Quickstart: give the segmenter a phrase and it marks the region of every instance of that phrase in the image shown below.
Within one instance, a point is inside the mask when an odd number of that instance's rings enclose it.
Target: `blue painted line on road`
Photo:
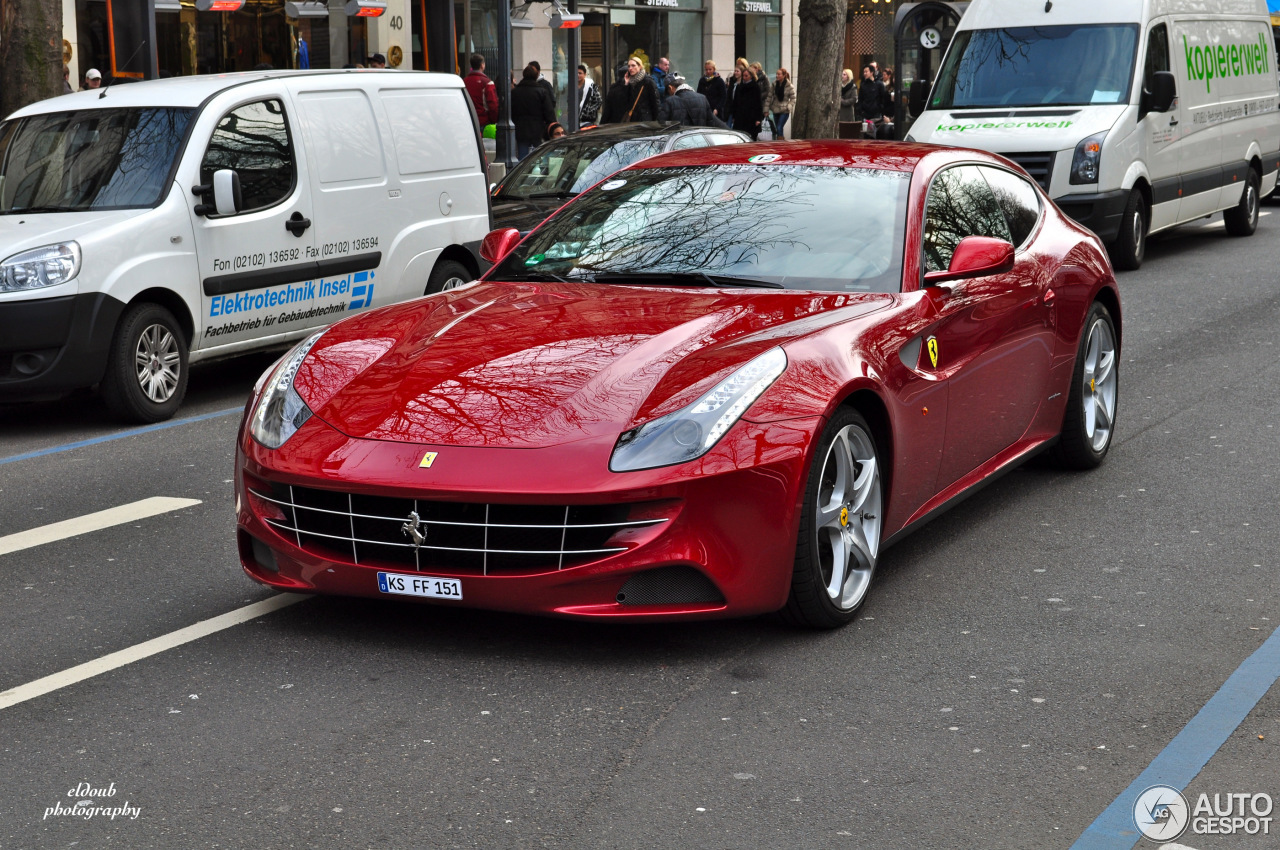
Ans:
[[[173,420],[101,437],[66,444],[14,456],[0,458],[0,465],[31,459],[135,436],[143,434],[241,413],[244,408],[237,407],[178,420]]]
[[[1209,701],[1137,778],[1095,820],[1072,846],[1071,850],[1126,850],[1133,847],[1141,838],[1133,819],[1132,808],[1139,794],[1153,785],[1168,785],[1182,792],[1245,719],[1280,676],[1280,627],[1260,647],[1241,664]]]

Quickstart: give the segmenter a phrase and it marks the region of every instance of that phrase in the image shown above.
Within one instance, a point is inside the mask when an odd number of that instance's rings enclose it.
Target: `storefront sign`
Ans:
[[[634,0],[635,5],[639,8],[660,9],[700,9],[704,6],[702,0]]]
[[[735,0],[735,10],[740,13],[755,13],[780,14],[780,0]]]

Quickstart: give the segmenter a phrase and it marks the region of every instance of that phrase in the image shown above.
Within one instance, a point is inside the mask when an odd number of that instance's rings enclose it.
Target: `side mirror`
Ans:
[[[511,251],[522,239],[520,232],[515,228],[505,228],[492,231],[485,236],[481,244],[479,251],[481,258],[492,264],[496,264],[506,257]]]
[[[953,280],[1002,273],[1012,269],[1014,262],[1014,246],[1005,240],[980,236],[971,236],[963,238],[956,247],[947,270],[925,273],[924,282],[926,287]]]
[[[1176,96],[1176,81],[1174,75],[1168,71],[1155,71],[1147,82],[1149,87],[1142,92],[1142,104],[1146,111],[1163,113],[1170,109]]]
[[[908,100],[908,106],[911,117],[915,117],[924,111],[930,90],[930,86],[927,80],[920,79],[912,82],[909,89]]]
[[[235,215],[243,206],[241,188],[238,173],[230,169],[220,169],[213,174],[213,184],[214,206],[219,216],[226,216]]]

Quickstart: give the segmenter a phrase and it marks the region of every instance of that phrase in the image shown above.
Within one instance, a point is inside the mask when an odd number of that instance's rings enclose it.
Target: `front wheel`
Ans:
[[[117,417],[131,422],[152,423],[170,418],[180,405],[185,394],[188,377],[188,355],[185,337],[171,312],[158,304],[142,303],[130,307],[121,318],[109,352],[106,372],[101,385],[102,396],[109,410]]]
[[[1140,192],[1136,189],[1131,192],[1122,216],[1119,233],[1116,239],[1108,248],[1114,267],[1121,270],[1137,270],[1144,260],[1148,226],[1146,205]]]
[[[825,629],[835,628],[851,621],[866,597],[876,566],[881,539],[883,498],[879,456],[872,432],[865,419],[853,409],[841,408],[830,421],[819,440],[805,491],[790,595],[781,616],[793,624]]]
[[[1242,197],[1238,205],[1223,212],[1227,234],[1234,236],[1248,236],[1254,233],[1258,224],[1260,200],[1260,179],[1256,171],[1249,169]]]
[[[429,278],[425,293],[427,295],[450,290],[460,287],[474,278],[463,265],[455,261],[445,260],[435,266]]]
[[[1114,323],[1106,306],[1096,301],[1089,311],[1077,356],[1059,443],[1055,448],[1053,458],[1061,466],[1072,469],[1087,469],[1097,467],[1106,456],[1113,438],[1118,404],[1118,349]]]

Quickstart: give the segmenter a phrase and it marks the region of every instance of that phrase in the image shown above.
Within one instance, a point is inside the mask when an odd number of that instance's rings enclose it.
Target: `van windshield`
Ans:
[[[1071,25],[958,31],[930,99],[930,108],[941,109],[1046,106],[1070,106],[1127,103],[1135,61],[1138,32],[1136,24],[1117,25]]]
[[[0,214],[77,211],[152,207],[163,197],[173,165],[195,110],[188,108],[118,108],[42,114],[0,123]]]

